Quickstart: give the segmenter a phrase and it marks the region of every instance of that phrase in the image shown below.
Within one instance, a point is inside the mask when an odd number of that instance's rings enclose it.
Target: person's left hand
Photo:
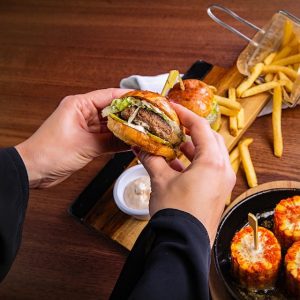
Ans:
[[[129,147],[113,136],[106,126],[106,122],[101,118],[101,109],[110,104],[113,99],[121,96],[129,90],[122,89],[105,89],[91,92],[86,94],[65,97],[58,107],[52,114],[31,137],[15,147],[23,159],[28,174],[30,187],[35,187],[42,188],[52,186],[64,180],[74,172],[83,167],[93,159],[102,153],[115,152],[129,149]]]

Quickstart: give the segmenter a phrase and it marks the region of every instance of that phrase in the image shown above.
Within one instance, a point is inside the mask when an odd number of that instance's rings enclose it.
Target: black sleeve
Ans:
[[[20,245],[21,240],[22,228],[23,223],[28,200],[28,195],[29,187],[27,173],[25,166],[21,158],[15,148],[9,148],[5,149],[0,149],[0,283],[9,270],[14,260]]]
[[[126,262],[111,296],[111,300],[132,299],[178,300],[187,299],[209,299],[209,291],[208,282],[210,259],[210,242],[206,229],[196,218],[189,214],[175,209],[166,209],[160,211],[154,215],[139,237],[132,250]]]

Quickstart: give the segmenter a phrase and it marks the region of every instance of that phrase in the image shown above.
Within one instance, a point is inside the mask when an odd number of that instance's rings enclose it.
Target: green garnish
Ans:
[[[123,120],[114,114],[112,113],[108,115],[113,119],[122,123],[126,123],[127,122]]]
[[[172,145],[168,142],[155,135],[154,135],[147,131],[147,134],[154,140],[159,143],[170,146]]]
[[[113,100],[111,104],[111,107],[113,111],[118,112],[122,111],[136,102],[136,99],[133,97],[132,97],[128,96],[130,97],[118,98]]]

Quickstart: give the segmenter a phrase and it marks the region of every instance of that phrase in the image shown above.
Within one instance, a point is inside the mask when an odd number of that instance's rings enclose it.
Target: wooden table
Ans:
[[[55,108],[64,96],[106,87],[117,87],[121,78],[134,74],[155,75],[173,69],[184,71],[196,60],[200,58],[217,65],[230,67],[247,43],[215,24],[205,13],[210,1],[82,1],[36,0],[20,1],[2,0],[0,4],[0,147],[14,145],[29,137]],[[46,190],[32,190],[24,230],[22,247],[10,272],[0,287],[0,299],[105,299],[109,296],[128,253],[123,249],[101,236],[88,230],[69,216],[67,212],[69,205],[108,160],[107,156],[98,159],[57,187]],[[260,183],[283,179],[300,180],[300,160],[298,147],[300,138],[299,108],[283,112],[284,154],[282,159],[275,158],[272,154],[271,116],[259,118],[245,135],[256,138],[251,150]],[[274,1],[264,2],[260,1],[218,1],[261,27],[278,9],[286,9],[300,16],[298,1]],[[233,195],[236,196],[247,189],[244,175],[240,172]],[[251,31],[246,27],[245,32],[251,35]],[[241,28],[236,22],[231,22]]]

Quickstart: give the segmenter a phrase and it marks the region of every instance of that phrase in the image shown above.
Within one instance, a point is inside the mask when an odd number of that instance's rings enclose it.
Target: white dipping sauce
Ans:
[[[150,176],[143,176],[129,183],[126,187],[124,191],[124,201],[127,206],[134,209],[148,209],[149,202],[151,190]]]

